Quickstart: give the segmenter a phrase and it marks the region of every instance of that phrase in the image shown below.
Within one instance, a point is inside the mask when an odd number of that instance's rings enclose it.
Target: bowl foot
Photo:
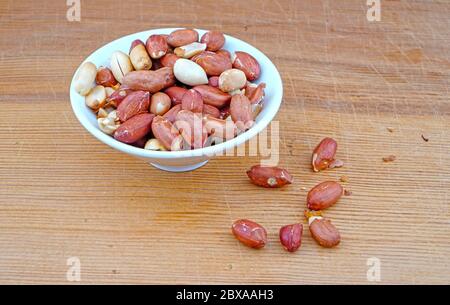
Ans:
[[[168,166],[152,163],[149,164],[152,165],[152,166],[158,169],[170,172],[183,172],[192,171],[201,167],[205,165],[209,160],[207,160],[196,164],[184,166]]]

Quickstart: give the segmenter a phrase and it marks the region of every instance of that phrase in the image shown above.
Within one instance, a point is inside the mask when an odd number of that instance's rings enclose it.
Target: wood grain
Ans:
[[[65,1],[12,1],[0,0],[0,283],[66,283],[66,258],[75,256],[81,259],[82,283],[309,283],[367,283],[367,258],[376,257],[381,260],[381,283],[429,284],[450,282],[450,89],[450,4],[446,1],[382,1],[381,22],[367,22],[365,1],[294,0],[262,1],[120,1],[112,5],[110,1],[82,1],[81,22],[67,22]],[[68,90],[72,74],[83,58],[102,45],[126,34],[153,28],[181,26],[220,30],[249,42],[267,54],[278,67],[284,82],[284,101],[276,118],[280,123],[280,164],[295,176],[295,184],[280,190],[259,189],[249,183],[244,171],[259,161],[258,157],[221,157],[195,172],[176,174],[159,171],[131,157],[109,148],[90,136],[75,119],[70,106]],[[306,229],[301,250],[293,255],[285,252],[278,243],[277,232],[282,225],[303,220],[306,190],[324,179],[339,179],[343,174],[350,178],[345,185],[354,194],[343,199],[326,213],[341,231],[344,240],[338,248],[330,250],[317,247]],[[247,217],[267,226],[270,244],[260,252],[245,248],[231,236],[230,227],[233,220]],[[316,174],[311,172],[308,164],[312,149],[324,135],[336,138],[339,144],[338,155],[346,163],[344,168]],[[383,164],[382,157],[392,154],[398,156],[395,162]]]

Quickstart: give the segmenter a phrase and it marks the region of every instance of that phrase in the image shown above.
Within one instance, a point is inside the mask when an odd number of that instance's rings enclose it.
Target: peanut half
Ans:
[[[178,47],[174,49],[174,54],[178,56],[179,57],[186,58],[190,58],[206,50],[206,44],[195,42],[194,42],[187,45]]]
[[[140,114],[133,117],[122,124],[120,126],[114,133],[114,138],[119,141],[125,143],[130,144],[135,142],[146,136],[151,129],[153,117],[154,118],[154,114],[144,113],[145,114]]]
[[[111,70],[115,78],[118,82],[123,83],[124,76],[128,73],[132,71],[133,71],[133,66],[128,55],[120,51],[115,51],[111,56],[110,64],[111,68]]]
[[[115,86],[118,82],[117,81],[114,77],[112,71],[108,68],[104,67],[100,67],[97,72],[96,77],[96,83],[105,87],[111,87]]]
[[[259,64],[257,60],[251,55],[245,52],[239,51],[237,51],[232,58],[234,59],[233,62],[233,67],[240,70],[244,72],[248,80],[251,81],[258,79],[260,75],[261,71],[260,65]]]
[[[106,92],[105,87],[99,85],[95,87],[94,87],[86,97],[85,100],[86,105],[90,108],[96,111],[100,108],[104,106],[106,101]]]
[[[279,235],[280,241],[284,248],[289,252],[294,252],[298,250],[300,248],[302,239],[303,229],[303,225],[298,223],[298,224],[287,225],[282,227],[279,232]]]

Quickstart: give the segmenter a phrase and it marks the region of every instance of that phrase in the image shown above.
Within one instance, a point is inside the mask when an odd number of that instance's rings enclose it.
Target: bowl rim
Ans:
[[[275,74],[271,76],[275,90],[271,100],[276,101],[272,111],[261,117],[250,129],[234,138],[215,145],[191,150],[171,151],[154,151],[136,147],[119,141],[101,131],[99,128],[92,127],[92,124],[82,110],[82,106],[75,103],[77,93],[73,87],[74,78],[82,64],[84,63],[100,49],[119,40],[126,39],[131,39],[132,36],[139,36],[148,34],[149,32],[166,31],[172,31],[184,28],[159,28],[157,29],[151,29],[122,36],[101,46],[89,54],[80,64],[74,73],[69,87],[70,95],[71,105],[76,117],[84,128],[96,138],[109,146],[125,153],[145,158],[166,159],[211,156],[234,148],[244,143],[248,140],[252,138],[266,128],[276,115],[280,109],[283,93],[283,86],[281,77],[279,72],[275,65],[264,53],[252,45],[240,39],[230,35],[224,34],[227,39],[235,40],[239,43],[245,44],[248,48],[259,53],[258,55],[271,64],[275,70]],[[200,34],[209,31],[195,28]]]

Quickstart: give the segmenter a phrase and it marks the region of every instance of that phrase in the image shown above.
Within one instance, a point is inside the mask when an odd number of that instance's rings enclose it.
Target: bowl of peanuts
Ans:
[[[246,42],[220,32],[196,29],[164,28],[136,33],[117,39],[96,50],[83,61],[74,74],[70,87],[71,105],[78,120],[94,137],[113,148],[141,159],[162,170],[177,172],[194,170],[204,165],[212,158],[243,144],[266,128],[278,112],[282,100],[283,86],[279,72],[269,58],[260,51]]]

